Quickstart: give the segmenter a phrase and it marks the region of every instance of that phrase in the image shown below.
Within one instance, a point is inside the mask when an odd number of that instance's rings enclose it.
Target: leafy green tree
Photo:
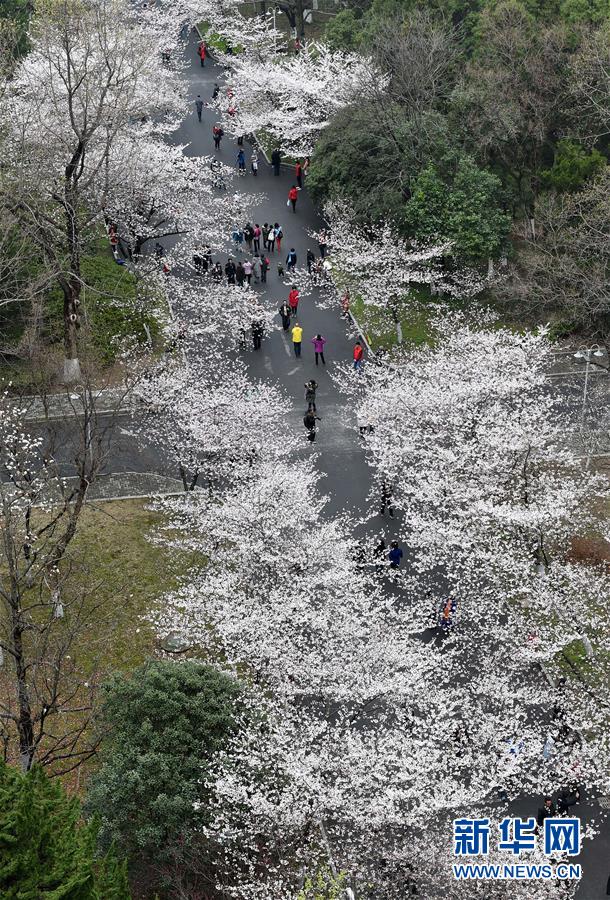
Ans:
[[[324,34],[326,43],[334,50],[356,51],[364,39],[362,21],[352,9],[343,9],[330,19],[325,28]]]
[[[115,842],[135,860],[152,859],[156,862],[176,858],[187,852],[192,831],[205,824],[206,800],[209,796],[208,775],[216,754],[236,730],[236,708],[241,693],[238,682],[197,661],[155,661],[136,670],[130,678],[117,674],[104,687],[101,717],[103,730],[109,733],[102,749],[102,766],[90,783],[86,809],[98,815],[101,823],[100,837],[103,847]]]
[[[542,172],[542,181],[545,186],[560,191],[572,191],[580,188],[607,165],[606,158],[595,148],[589,153],[580,145],[568,139],[562,139],[558,143],[552,168]]]
[[[41,768],[35,767],[24,774],[0,761],[0,896],[5,900],[37,900],[44,897],[66,900],[127,900],[130,896],[125,867],[111,848],[106,855],[96,858],[95,851],[97,824],[82,825],[80,821],[80,808],[77,798],[69,799],[58,781],[49,779]]]
[[[460,155],[456,157],[446,158],[437,166],[430,164],[415,179],[410,200],[406,205],[404,219],[407,230],[417,240],[449,240],[453,242],[453,255],[466,262],[473,263],[498,254],[503,246],[511,226],[510,217],[502,210],[500,202],[501,192],[501,181],[490,172],[478,167],[470,157]]]

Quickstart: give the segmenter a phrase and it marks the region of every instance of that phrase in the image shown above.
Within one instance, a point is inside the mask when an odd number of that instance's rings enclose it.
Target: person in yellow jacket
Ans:
[[[295,355],[298,359],[301,355],[301,349],[303,329],[297,321],[291,331]]]

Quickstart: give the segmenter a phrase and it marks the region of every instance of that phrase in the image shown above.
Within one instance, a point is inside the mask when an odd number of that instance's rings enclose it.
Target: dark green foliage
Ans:
[[[117,355],[121,341],[125,339],[143,345],[147,342],[146,324],[154,341],[159,336],[160,330],[153,298],[144,298],[139,295],[139,287],[134,277],[125,266],[116,265],[106,243],[101,242],[98,254],[84,258],[81,264],[82,276],[85,283],[81,300],[84,311],[83,320],[88,330],[93,347],[104,363],[112,363]],[[48,314],[49,337],[53,341],[61,341],[63,334],[63,294],[57,286],[51,292],[47,306]]]
[[[605,157],[595,148],[589,153],[580,145],[568,139],[559,140],[552,168],[542,172],[542,179],[545,186],[560,191],[570,191],[579,189],[590,179],[598,173],[607,163]]]
[[[510,217],[501,209],[501,182],[496,176],[478,167],[472,159],[466,156],[459,155],[442,159],[438,166],[431,164],[424,169],[414,181],[412,195],[405,208],[404,221],[408,232],[416,239],[426,241],[447,239],[453,242],[452,254],[458,259],[470,263],[476,263],[500,252],[510,229]]]
[[[112,850],[100,858],[95,857],[97,824],[81,825],[78,800],[67,797],[58,781],[49,779],[42,769],[36,767],[24,775],[0,761],[0,896],[6,900],[127,900],[130,896],[125,869]]]
[[[352,9],[345,9],[340,11],[330,19],[325,29],[324,36],[326,42],[332,49],[337,50],[356,51],[365,38],[362,28],[362,21]]]
[[[102,846],[109,846],[113,841],[128,852],[134,861],[147,858],[159,863],[187,852],[194,825],[206,822],[205,807],[209,791],[206,780],[215,757],[236,729],[236,711],[239,704],[240,688],[236,681],[196,661],[176,662],[156,661],[135,671],[130,679],[118,674],[105,687],[100,726],[109,734],[103,746],[102,767],[90,782],[87,809],[100,817]]]

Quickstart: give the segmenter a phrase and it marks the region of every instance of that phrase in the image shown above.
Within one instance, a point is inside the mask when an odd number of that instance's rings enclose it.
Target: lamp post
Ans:
[[[603,350],[597,345],[590,348],[586,348],[579,350],[574,354],[574,359],[585,359],[585,375],[583,395],[581,415],[580,428],[581,434],[584,429],[585,414],[588,391],[589,372],[590,368],[591,358],[595,357],[599,358],[605,355]]]

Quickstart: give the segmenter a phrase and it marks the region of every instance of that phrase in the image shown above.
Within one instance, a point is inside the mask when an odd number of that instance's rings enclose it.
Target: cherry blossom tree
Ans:
[[[427,286],[435,293],[441,291],[451,297],[471,297],[484,287],[484,280],[475,272],[470,270],[450,271],[443,267],[444,258],[450,248],[449,244],[418,246],[400,237],[389,223],[380,223],[367,230],[354,224],[355,218],[346,204],[330,204],[325,211],[328,227],[325,237],[332,255],[332,263],[329,272],[338,290],[349,289],[352,294],[360,297],[364,303],[388,312],[396,328],[398,343],[402,343],[402,330],[400,316],[401,307],[409,302],[410,289]],[[318,239],[321,234],[313,232],[312,237]]]
[[[67,2],[41,10],[33,22],[31,37],[32,49],[21,63],[7,89],[0,117],[5,134],[2,203],[12,214],[18,227],[28,233],[63,292],[65,363],[64,374],[67,381],[79,378],[78,333],[82,284],[81,259],[99,238],[109,197],[116,182],[110,183],[110,154],[119,137],[128,132],[175,129],[185,110],[175,76],[160,66],[155,33],[136,21],[129,5],[119,0],[104,4],[80,5]]]
[[[230,106],[231,114],[225,116],[225,128],[233,134],[255,133],[263,129],[270,134],[281,151],[299,156],[310,155],[319,134],[339,110],[372,95],[373,83],[378,86],[383,77],[366,57],[331,50],[323,44],[309,43],[299,54],[279,57],[267,53],[261,58],[255,53],[241,53],[232,59],[228,83],[232,94],[229,105],[223,98],[221,108]]]

